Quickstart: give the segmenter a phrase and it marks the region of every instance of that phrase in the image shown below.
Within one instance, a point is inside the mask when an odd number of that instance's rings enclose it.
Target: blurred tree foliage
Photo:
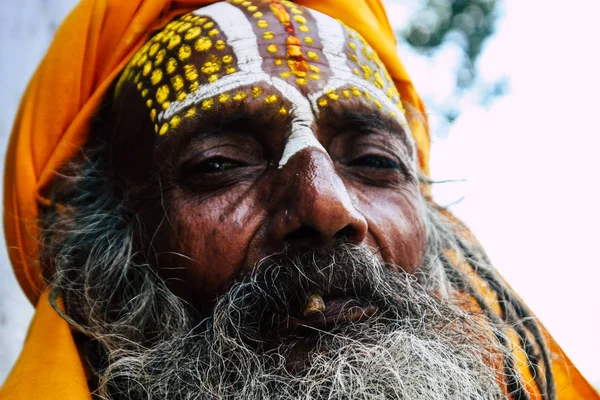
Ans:
[[[494,31],[496,16],[495,10],[499,0],[426,0],[423,7],[415,16],[405,31],[397,33],[404,37],[409,44],[421,51],[433,51],[446,40],[453,40],[459,42],[464,51],[465,57],[457,77],[457,88],[468,88],[474,81],[476,74],[474,66],[484,42]]]

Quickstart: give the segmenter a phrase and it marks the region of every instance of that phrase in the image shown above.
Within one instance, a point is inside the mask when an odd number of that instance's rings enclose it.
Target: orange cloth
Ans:
[[[75,154],[86,140],[90,118],[100,103],[106,90],[127,62],[155,29],[163,26],[175,16],[214,2],[214,0],[83,0],[61,25],[49,50],[31,81],[20,106],[7,152],[4,192],[4,227],[11,261],[20,284],[32,303],[37,303],[36,313],[21,356],[0,392],[0,399],[90,399],[84,372],[68,326],[49,306],[38,258],[38,229],[36,223],[39,204],[44,204],[43,190],[53,178],[54,171]],[[416,109],[424,112],[424,107],[397,55],[395,38],[380,0],[298,0],[297,2],[340,19],[363,35],[380,56],[394,80],[403,100],[410,102]],[[569,363],[564,363],[564,368],[570,368],[570,376],[564,375],[572,388],[572,399],[597,399],[586,382]],[[418,148],[420,165],[423,171],[428,172],[429,142],[426,125],[411,125]],[[551,348],[561,351],[550,338]]]

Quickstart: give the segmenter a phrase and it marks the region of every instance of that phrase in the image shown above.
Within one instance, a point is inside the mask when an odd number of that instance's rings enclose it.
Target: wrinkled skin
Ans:
[[[260,260],[289,246],[327,251],[336,243],[345,242],[374,248],[381,260],[390,266],[412,272],[421,264],[425,245],[425,234],[412,141],[398,110],[390,110],[371,101],[380,93],[377,87],[346,97],[340,87],[324,106],[311,109],[310,133],[323,148],[311,144],[300,148],[283,164],[282,155],[289,150],[296,104],[268,82],[241,83],[231,91],[229,100],[195,104],[195,115],[185,118],[186,109],[174,114],[182,117],[165,132],[156,117],[148,117],[147,101],[140,93],[140,87],[155,88],[154,73],[138,76],[137,83],[122,79],[110,116],[114,146],[113,162],[119,172],[117,179],[123,190],[133,190],[135,202],[145,221],[144,246],[154,255],[163,275],[175,293],[199,310],[210,309],[216,298],[225,292],[236,277],[249,273]],[[273,38],[265,39],[248,11],[246,16],[254,28],[242,34],[256,39],[262,60],[262,70],[271,77],[280,79],[282,70],[288,68],[294,73],[287,81],[304,99],[324,88],[324,82],[336,73],[325,55],[313,62],[304,56],[309,48],[318,53],[326,34],[319,31],[311,14],[303,13],[315,44],[291,46],[289,37],[303,38],[298,22],[287,23],[281,12],[290,10],[288,6],[268,11],[269,4],[261,4]],[[211,60],[218,60],[231,49],[219,50],[214,47],[193,53],[189,60],[199,72]],[[294,76],[306,76],[307,65],[318,65],[320,79],[304,81]],[[282,54],[264,51],[273,43],[287,49],[283,65],[277,61]],[[165,40],[165,60],[171,57],[177,61],[179,47],[166,48],[170,42]],[[229,46],[226,29],[210,40],[221,39]],[[199,86],[209,85],[206,74],[199,73]],[[243,100],[234,100],[233,95],[241,91],[247,94]],[[238,68],[239,57],[234,53],[232,66]],[[272,104],[265,99],[274,94],[278,103]],[[291,56],[299,47],[301,58]],[[168,86],[174,103],[174,86]],[[344,52],[351,51],[347,39]]]

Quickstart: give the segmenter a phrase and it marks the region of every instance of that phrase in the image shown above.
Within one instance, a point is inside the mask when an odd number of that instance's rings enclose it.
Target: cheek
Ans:
[[[198,308],[215,299],[221,291],[237,274],[244,264],[248,245],[261,221],[253,197],[246,194],[239,196],[232,193],[229,195],[206,199],[202,201],[182,196],[175,196],[168,211],[169,219],[163,223],[163,230],[168,236],[167,240],[169,251],[159,258],[161,274],[172,281],[170,286],[174,292]]]
[[[408,272],[413,272],[422,264],[426,243],[425,225],[421,205],[420,195],[417,189],[407,188],[398,190],[382,189],[377,190],[378,196],[374,197],[372,192],[367,195],[362,194],[357,195],[359,211],[364,215],[368,222],[370,235],[375,242],[374,247],[378,248],[384,261],[399,266]]]

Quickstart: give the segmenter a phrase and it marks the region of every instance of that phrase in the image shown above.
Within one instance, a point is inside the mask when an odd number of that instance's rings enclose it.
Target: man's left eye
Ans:
[[[198,173],[207,174],[224,172],[233,169],[238,168],[242,166],[242,164],[233,160],[222,157],[214,157],[200,163],[194,167],[194,172]]]
[[[351,166],[365,167],[369,168],[384,169],[399,169],[400,165],[395,161],[387,157],[382,156],[378,155],[366,155],[353,160],[348,164]]]

